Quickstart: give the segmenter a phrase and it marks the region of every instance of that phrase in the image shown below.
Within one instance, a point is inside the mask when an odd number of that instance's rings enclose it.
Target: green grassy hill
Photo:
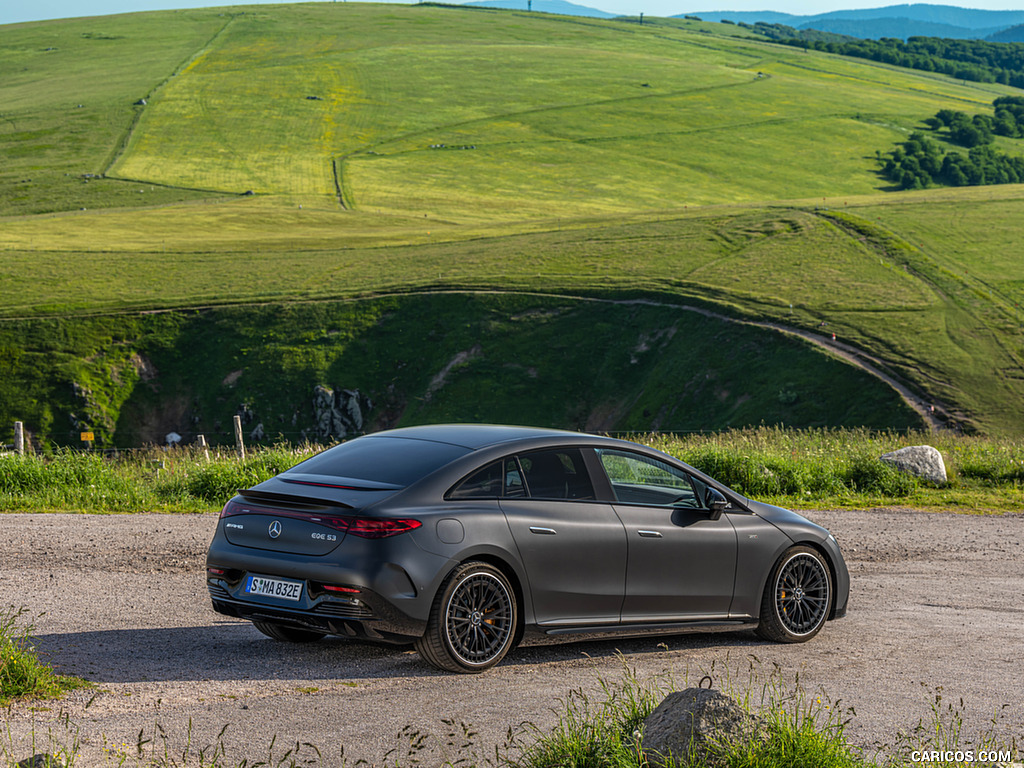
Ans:
[[[1018,186],[899,193],[887,189],[875,160],[941,108],[985,113],[994,98],[1012,90],[772,45],[722,25],[674,20],[608,21],[457,7],[319,3],[137,14],[0,27],[0,357],[0,437],[16,417],[40,436],[64,443],[91,426],[105,443],[134,444],[171,432],[216,434],[240,410],[276,435],[311,434],[313,387],[358,389],[373,401],[373,426],[451,419],[501,420],[600,429],[711,429],[749,424],[915,426],[923,422],[889,386],[822,347],[751,323],[774,324],[849,346],[963,428],[1001,434],[1024,434],[1021,294],[1024,270],[1013,250],[1024,190]],[[1024,143],[1000,139],[1003,152],[1024,153]]]

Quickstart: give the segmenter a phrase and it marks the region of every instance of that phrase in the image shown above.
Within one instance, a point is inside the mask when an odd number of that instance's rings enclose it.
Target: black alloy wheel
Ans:
[[[788,549],[773,568],[763,596],[758,634],[766,639],[781,642],[803,642],[815,636],[824,624],[831,608],[832,594],[832,582],[830,570],[820,554],[810,547],[799,546]]]
[[[456,568],[434,601],[425,635],[416,642],[416,648],[425,659],[436,667],[449,671],[474,673],[483,671],[497,664],[512,647],[517,624],[517,607],[514,592],[507,578],[496,568],[483,562],[468,562]]]

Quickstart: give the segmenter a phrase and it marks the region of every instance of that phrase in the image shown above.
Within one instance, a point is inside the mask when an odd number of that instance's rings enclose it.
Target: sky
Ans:
[[[731,10],[771,10],[803,15],[815,14],[844,9],[879,7],[900,4],[908,0],[571,0],[579,4],[618,14],[633,15],[640,13],[653,16],[668,16],[691,12]],[[232,2],[205,2],[197,0],[0,0],[0,24],[56,18],[102,15],[140,11],[227,5]],[[954,2],[930,1],[938,4],[994,10],[1024,10],[1024,0],[958,0]],[[245,0],[244,4],[261,4],[287,2],[287,0]]]

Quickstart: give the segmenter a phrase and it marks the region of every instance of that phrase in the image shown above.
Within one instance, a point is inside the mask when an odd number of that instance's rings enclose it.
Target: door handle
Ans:
[[[556,531],[551,528],[535,526],[531,526],[529,530],[531,533],[543,535],[555,535]]]
[[[661,533],[656,531],[644,530],[638,530],[637,532],[641,537],[650,538],[661,538],[663,537]]]

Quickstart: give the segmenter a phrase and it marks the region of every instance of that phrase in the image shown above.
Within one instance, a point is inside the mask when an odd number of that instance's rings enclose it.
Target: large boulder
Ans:
[[[713,767],[722,764],[720,755],[730,744],[763,738],[767,732],[763,720],[750,714],[728,697],[715,689],[689,688],[681,691],[670,693],[654,711],[645,719],[641,747],[651,766],[658,768],[666,765],[671,756],[683,763],[687,758],[695,758],[697,764]]]
[[[936,448],[926,445],[906,447],[883,455],[879,459],[900,471],[934,483],[940,485],[947,484],[947,475],[942,455]]]

